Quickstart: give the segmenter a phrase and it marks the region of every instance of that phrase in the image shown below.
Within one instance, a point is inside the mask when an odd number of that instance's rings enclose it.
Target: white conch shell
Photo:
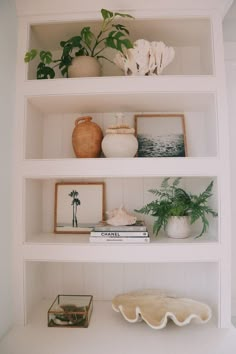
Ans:
[[[134,225],[137,219],[136,217],[128,213],[124,207],[120,207],[107,212],[109,218],[110,219],[106,220],[107,224],[115,226],[128,225]]]
[[[125,294],[117,295],[112,301],[112,307],[116,312],[120,312],[127,321],[133,323],[143,320],[153,329],[162,329],[167,325],[168,319],[171,319],[176,325],[181,326],[187,325],[193,320],[198,323],[202,324],[208,322],[212,316],[212,312],[209,306],[203,303],[187,298],[178,298],[173,296],[169,296],[162,291],[155,289],[146,289],[148,290],[143,290],[131,292]]]
[[[174,59],[175,53],[174,49],[172,47],[168,47],[162,42],[150,42],[143,39],[139,39],[134,42],[134,47],[129,49],[125,49],[124,53],[118,52],[114,59],[114,63],[120,68],[124,71],[125,75],[136,75],[140,76],[149,75],[159,75],[170,62]]]

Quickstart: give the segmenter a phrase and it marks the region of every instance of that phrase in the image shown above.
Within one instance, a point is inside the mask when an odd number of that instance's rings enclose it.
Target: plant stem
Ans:
[[[103,56],[96,57],[99,59],[101,58],[106,60],[111,63],[113,64],[115,63],[111,60]]]
[[[100,43],[106,39],[104,38],[100,40],[98,39],[102,36],[103,32],[104,31],[100,31],[100,32],[97,37],[96,39],[95,37],[95,43],[92,50],[91,51],[91,56],[95,56],[98,54],[95,55],[95,50]]]
[[[100,49],[95,55],[94,53],[94,57],[97,57],[100,53],[104,51],[105,48]]]

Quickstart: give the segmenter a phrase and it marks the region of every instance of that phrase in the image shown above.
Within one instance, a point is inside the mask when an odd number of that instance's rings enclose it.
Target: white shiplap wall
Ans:
[[[0,174],[0,222],[1,226],[0,239],[0,277],[1,291],[0,300],[0,338],[7,330],[11,326],[12,316],[11,310],[12,308],[12,286],[11,267],[12,263],[11,254],[12,226],[12,220],[11,215],[12,209],[11,200],[12,196],[11,187],[12,140],[14,109],[15,73],[16,39],[16,23],[15,4],[14,0],[0,0],[0,34],[1,52],[4,53],[0,57],[1,76],[0,83],[0,107],[1,111],[0,120],[0,163],[1,167]]]
[[[233,222],[235,220],[236,210],[235,202],[236,196],[236,188],[235,184],[236,176],[236,162],[235,158],[236,144],[236,123],[235,119],[236,113],[236,4],[235,0],[232,6],[224,20],[223,27],[224,32],[225,52],[225,60],[226,70],[227,86],[228,102],[229,114],[230,136],[231,165],[231,190],[232,196],[231,200],[232,220]],[[235,257],[236,251],[236,247],[235,228],[233,223],[232,228],[232,315],[236,317],[236,281],[235,277],[236,273],[236,261]]]

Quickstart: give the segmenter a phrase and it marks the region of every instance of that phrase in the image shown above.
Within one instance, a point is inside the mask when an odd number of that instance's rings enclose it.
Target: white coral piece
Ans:
[[[157,75],[161,74],[165,67],[174,59],[175,53],[173,47],[168,47],[162,42],[151,42],[150,45],[150,53],[151,51],[150,59],[151,57],[150,64],[150,75]]]
[[[125,49],[124,53],[118,52],[114,59],[114,63],[124,71],[125,75],[138,75],[142,76],[147,75],[159,75],[170,62],[174,59],[175,53],[174,49],[172,47],[168,47],[162,42],[150,42],[144,39],[140,39],[134,42],[134,47],[129,49]]]
[[[146,75],[149,71],[150,50],[150,43],[144,39],[140,39],[135,42],[134,48],[131,48],[131,49],[127,51],[132,53],[132,58],[135,63],[136,70],[136,74],[141,75]]]
[[[112,301],[112,307],[116,312],[120,312],[127,321],[133,323],[143,320],[153,329],[161,329],[165,327],[170,318],[177,326],[184,326],[188,324],[193,320],[198,323],[202,324],[208,322],[212,316],[212,312],[209,306],[203,303],[187,298],[178,298],[174,296],[165,294],[164,292],[157,289],[148,289],[117,295]]]
[[[137,218],[134,216],[128,213],[125,208],[121,206],[120,208],[117,208],[107,212],[109,218],[110,219],[106,220],[107,224],[115,226],[130,225],[132,225],[136,223]]]

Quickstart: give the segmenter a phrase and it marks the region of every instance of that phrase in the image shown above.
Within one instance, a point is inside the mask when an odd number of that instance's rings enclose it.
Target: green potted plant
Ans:
[[[61,57],[57,59],[53,59],[53,56],[51,52],[42,50],[32,49],[30,51],[26,52],[24,60],[27,63],[39,56],[40,61],[37,67],[37,79],[46,79],[55,77],[55,73],[54,69],[58,66],[61,72],[62,76],[66,76],[74,77],[73,71],[70,76],[70,72],[72,64],[76,61],[77,58],[86,57],[92,58],[95,63],[99,71],[99,63],[96,61],[102,58],[111,62],[113,62],[104,55],[104,50],[109,47],[121,52],[123,52],[123,48],[132,48],[133,46],[131,41],[129,38],[129,32],[125,25],[114,23],[114,20],[118,17],[134,18],[130,15],[117,12],[112,12],[105,9],[101,9],[102,21],[100,30],[98,34],[93,33],[89,26],[83,28],[79,35],[71,37],[70,39],[60,42],[60,46],[62,49]],[[90,76],[85,73],[81,76]],[[91,76],[93,76],[94,76],[93,72]]]
[[[197,237],[202,236],[207,231],[209,224],[207,217],[208,213],[214,217],[218,215],[212,208],[208,206],[208,200],[212,195],[213,182],[212,180],[204,191],[198,195],[191,194],[179,186],[181,179],[180,177],[174,179],[172,183],[170,183],[170,178],[165,178],[162,183],[160,189],[154,189],[148,190],[157,198],[140,209],[134,211],[144,214],[153,216],[156,218],[153,226],[153,233],[157,236],[162,227],[167,232],[168,237],[183,238],[190,236],[190,229],[189,225],[195,223],[199,218],[202,223],[202,230]]]

